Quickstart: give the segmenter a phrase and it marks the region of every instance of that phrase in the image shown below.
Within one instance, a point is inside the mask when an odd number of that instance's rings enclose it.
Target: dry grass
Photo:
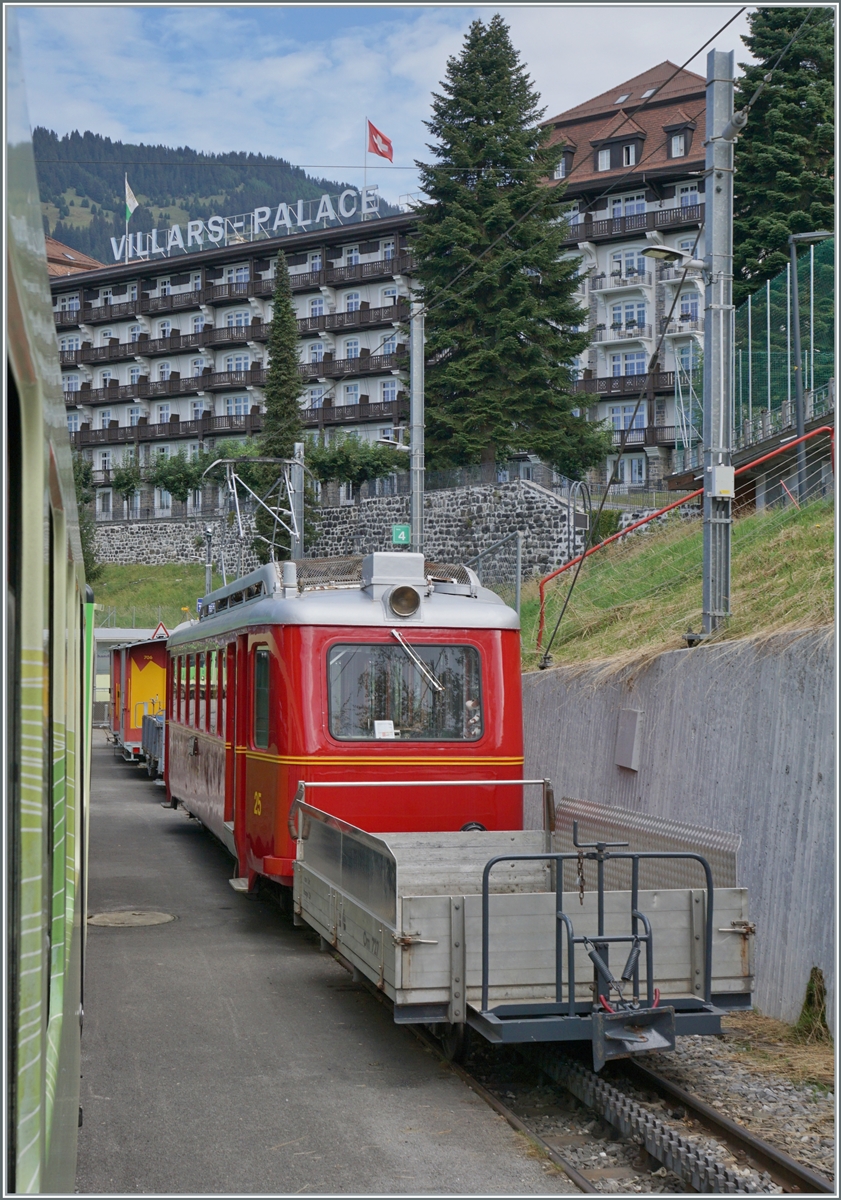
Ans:
[[[638,665],[666,650],[686,647],[682,635],[688,629],[702,628],[702,529],[699,521],[688,522],[675,518],[650,532],[610,546],[585,561],[551,652],[554,666],[610,660],[610,667]],[[740,517],[733,526],[731,618],[715,638],[720,641],[831,624],[834,618],[834,507],[831,501],[818,501],[801,510],[790,508],[769,510]],[[524,586],[522,599],[523,669],[535,669],[541,656],[536,647],[539,601],[537,582]],[[575,567],[548,585],[545,643],[556,625]]]
[[[796,1084],[811,1083],[833,1091],[835,1083],[835,1055],[832,1040],[805,1040],[795,1027],[753,1011],[727,1013],[723,1026],[726,1041],[738,1051],[735,1057],[753,1070],[784,1078]]]

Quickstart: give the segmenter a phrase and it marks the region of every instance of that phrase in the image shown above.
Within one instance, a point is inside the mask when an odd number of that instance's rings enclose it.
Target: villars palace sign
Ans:
[[[295,204],[279,203],[276,208],[268,206],[257,207],[251,212],[231,217],[214,215],[205,220],[190,220],[183,226],[176,224],[164,229],[154,229],[149,233],[128,234],[110,239],[115,261],[146,260],[156,256],[168,257],[198,251],[210,246],[223,246],[282,236],[314,229],[354,224],[379,217],[378,184],[358,188],[348,188],[337,195],[324,194],[317,200],[298,200]]]

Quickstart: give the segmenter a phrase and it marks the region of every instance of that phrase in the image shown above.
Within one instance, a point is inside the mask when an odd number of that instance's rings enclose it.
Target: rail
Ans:
[[[701,488],[687,494],[680,499],[661,508],[588,549],[542,578],[539,585],[539,619],[536,646],[541,649],[545,628],[546,585],[558,576],[594,553],[620,538],[696,498],[703,495],[704,488]],[[734,473],[736,477],[765,462],[822,433],[829,435],[832,470],[834,474],[834,427],[824,425],[798,438],[786,439],[784,443],[771,452],[736,469]]]

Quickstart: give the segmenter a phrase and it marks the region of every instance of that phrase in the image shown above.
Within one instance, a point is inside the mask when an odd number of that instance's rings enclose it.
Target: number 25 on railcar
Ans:
[[[522,787],[523,750],[518,616],[467,569],[425,562],[422,555],[394,551],[355,559],[311,560],[267,565],[203,599],[200,620],[175,631],[168,643],[166,780],[171,804],[182,803],[228,846],[249,886],[262,874],[291,887],[295,845],[288,828],[288,814],[300,781],[318,785],[316,801],[324,810],[367,830],[388,832],[454,830],[470,825],[491,829],[522,828]]]

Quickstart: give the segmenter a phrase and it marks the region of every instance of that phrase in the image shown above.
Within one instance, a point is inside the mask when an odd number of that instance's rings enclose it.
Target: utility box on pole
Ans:
[[[411,494],[410,520],[411,524],[411,550],[416,553],[424,553],[424,533],[423,528],[424,506],[424,345],[424,306],[419,300],[413,300],[411,308],[410,379],[410,472]]]
[[[707,271],[705,293],[703,564],[703,628],[706,635],[712,634],[730,614],[731,534],[734,483],[731,463],[733,412],[732,380],[734,315],[732,299],[733,249],[733,139],[734,53],[711,50],[707,56],[705,191],[706,247]]]

